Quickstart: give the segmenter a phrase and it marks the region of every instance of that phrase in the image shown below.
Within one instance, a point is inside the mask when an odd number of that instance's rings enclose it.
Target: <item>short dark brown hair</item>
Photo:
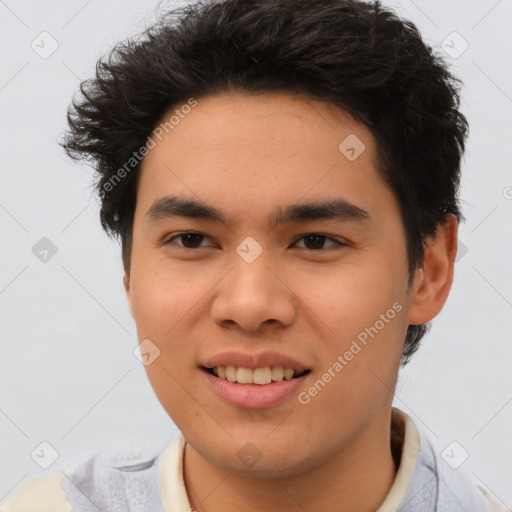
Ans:
[[[109,234],[120,237],[125,268],[129,269],[137,185],[141,157],[137,152],[145,143],[164,113],[173,107],[197,98],[229,91],[301,93],[312,99],[328,102],[348,112],[370,129],[377,143],[380,173],[393,190],[400,204],[408,253],[410,284],[416,269],[423,263],[425,238],[432,235],[450,212],[461,218],[458,200],[461,161],[468,129],[467,120],[459,109],[460,81],[451,75],[443,59],[424,43],[415,25],[383,7],[379,1],[365,2],[353,0],[213,0],[201,1],[168,12],[142,34],[117,45],[96,64],[96,77],[80,83],[81,98],[73,100],[68,112],[69,130],[59,143],[74,160],[90,160],[97,171],[97,187],[101,200],[101,224]],[[409,325],[401,363],[406,364],[429,328],[425,325]]]

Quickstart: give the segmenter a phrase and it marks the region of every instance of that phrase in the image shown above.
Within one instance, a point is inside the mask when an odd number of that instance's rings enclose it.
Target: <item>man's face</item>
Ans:
[[[376,144],[368,128],[326,104],[284,94],[199,97],[197,105],[148,153],[142,164],[134,222],[131,264],[125,283],[140,342],[149,339],[161,353],[147,368],[148,376],[161,403],[195,451],[210,462],[229,470],[243,470],[254,475],[291,475],[319,465],[334,454],[385,428],[409,319],[408,265],[403,227],[397,200],[376,170]],[[282,377],[280,367],[309,371],[301,377],[265,385],[230,383],[205,368],[230,365],[252,369],[270,367],[255,372],[256,380]],[[170,197],[204,203],[219,212],[223,219],[191,217],[171,203]],[[286,217],[289,206],[329,202],[351,203],[337,209],[338,216],[329,216],[325,209],[304,209]],[[242,369],[236,376],[251,379],[251,372]]]

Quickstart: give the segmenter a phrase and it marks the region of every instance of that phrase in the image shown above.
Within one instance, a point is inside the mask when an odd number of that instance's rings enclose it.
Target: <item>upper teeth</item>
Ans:
[[[294,370],[289,368],[277,367],[265,367],[253,369],[229,365],[227,366],[218,366],[213,369],[215,375],[230,382],[235,382],[243,384],[254,384],[263,385],[268,384],[273,381],[282,381],[284,379],[289,380],[293,378],[294,374]]]

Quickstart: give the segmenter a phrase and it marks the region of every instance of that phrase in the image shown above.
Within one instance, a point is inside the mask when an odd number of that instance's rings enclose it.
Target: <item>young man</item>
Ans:
[[[162,452],[133,460],[106,460],[99,455],[73,468],[30,482],[1,507],[1,511],[128,511],[273,511],[443,512],[500,510],[462,472],[449,468],[411,418],[391,405],[400,363],[407,364],[430,322],[444,306],[452,283],[460,215],[457,194],[467,123],[458,109],[457,81],[423,42],[415,27],[378,4],[346,0],[226,0],[193,5],[164,17],[143,39],[119,46],[98,66],[96,78],[82,85],[83,98],[74,102],[69,115],[70,131],[62,145],[74,159],[91,158],[96,162],[102,226],[121,239],[125,273],[124,284],[153,389],[181,433]]]

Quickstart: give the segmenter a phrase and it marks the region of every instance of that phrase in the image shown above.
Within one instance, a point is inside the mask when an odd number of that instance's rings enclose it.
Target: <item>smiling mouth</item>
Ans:
[[[277,367],[265,367],[253,369],[242,367],[230,366],[219,366],[208,368],[202,367],[203,370],[220,379],[236,384],[250,384],[261,386],[283,381],[296,379],[310,373],[310,369],[299,373],[289,368]]]

